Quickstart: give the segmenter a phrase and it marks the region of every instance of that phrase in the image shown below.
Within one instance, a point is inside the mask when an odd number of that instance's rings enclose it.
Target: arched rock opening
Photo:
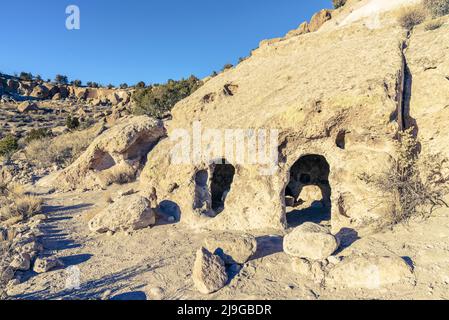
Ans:
[[[224,210],[226,198],[231,189],[234,177],[236,171],[234,165],[227,163],[225,159],[211,166],[209,170],[200,170],[196,172],[194,176],[195,186],[195,194],[193,206],[194,210],[199,210],[204,214],[214,217]]]
[[[331,214],[331,188],[329,182],[330,166],[325,157],[318,155],[307,155],[298,159],[293,165],[290,170],[289,182],[285,190],[285,199],[287,219],[289,226],[297,226],[305,222],[312,222],[325,224],[330,222]]]
[[[90,163],[89,168],[90,170],[99,171],[103,171],[112,168],[116,163],[113,157],[107,152],[105,152],[101,150],[96,150],[92,159]]]
[[[226,198],[231,189],[235,173],[235,168],[232,164],[228,164],[225,160],[220,164],[216,164],[214,165],[210,188],[211,190],[212,208],[217,215],[224,210]]]

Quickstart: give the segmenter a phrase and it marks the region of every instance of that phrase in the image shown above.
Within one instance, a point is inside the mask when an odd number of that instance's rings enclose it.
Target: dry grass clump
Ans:
[[[426,11],[422,5],[417,5],[413,6],[410,6],[401,8],[398,12],[397,20],[402,27],[409,30],[413,29],[416,25],[418,25],[422,23],[426,20],[427,16],[427,12]]]
[[[31,195],[27,194],[23,186],[18,184],[11,184],[7,186],[2,185],[0,195],[0,221],[4,221],[12,219],[16,219],[18,221],[26,220],[35,215],[40,213],[42,209],[43,202],[41,198]]]
[[[65,167],[69,165],[82,154],[98,135],[99,130],[98,127],[93,127],[89,129],[81,131],[76,131],[53,138],[47,138],[31,141],[26,147],[24,151],[27,158],[30,162],[39,167],[44,168],[52,166],[56,164],[61,167]]]
[[[449,0],[424,0],[423,4],[425,9],[429,11],[429,12],[433,17],[437,17],[442,16],[449,14]]]
[[[116,183],[117,184],[125,184],[133,181],[136,175],[136,171],[134,167],[128,164],[123,164],[117,165],[103,172],[102,177],[103,184],[106,186]]]
[[[390,219],[386,224],[393,225],[402,222],[406,222],[415,217],[419,217],[424,219],[429,218],[436,207],[448,206],[444,199],[449,193],[449,160],[440,154],[418,157],[418,142],[412,135],[413,128],[402,133],[397,144],[397,152],[398,156],[391,169],[377,175],[370,175],[364,174],[360,176],[363,181],[376,187],[395,199],[395,209],[392,213]]]

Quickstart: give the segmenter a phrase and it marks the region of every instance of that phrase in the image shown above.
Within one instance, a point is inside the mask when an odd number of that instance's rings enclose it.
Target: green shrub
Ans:
[[[337,9],[344,6],[345,5],[347,0],[333,0],[333,5],[335,9]]]
[[[9,156],[15,152],[19,147],[17,138],[10,134],[1,139],[0,142],[0,156],[6,157]]]
[[[175,104],[191,95],[195,91],[203,84],[198,78],[192,76],[188,79],[183,79],[179,81],[169,80],[166,84],[150,86],[144,89],[139,89],[134,92],[132,98],[134,102],[134,114],[139,115],[145,114],[157,118],[161,118],[174,107]]]
[[[74,80],[73,83],[74,86],[77,87],[81,87],[82,85],[82,81],[80,80]]]
[[[68,116],[66,120],[66,125],[68,129],[72,130],[77,129],[80,125],[79,119],[76,117]]]
[[[403,8],[399,13],[398,20],[399,24],[406,29],[410,30],[414,28],[415,26],[420,24],[424,22],[426,18],[426,13],[424,9],[420,6],[416,5],[418,6],[407,7]]]
[[[424,6],[430,13],[433,17],[436,17],[445,15],[449,14],[449,0],[424,0]]]
[[[28,143],[35,140],[39,140],[48,137],[50,137],[52,134],[49,130],[44,128],[39,128],[41,129],[32,129],[27,135],[25,139],[25,142]]]
[[[128,84],[124,83],[123,83],[121,84],[120,85],[120,89],[127,89],[128,88]]]

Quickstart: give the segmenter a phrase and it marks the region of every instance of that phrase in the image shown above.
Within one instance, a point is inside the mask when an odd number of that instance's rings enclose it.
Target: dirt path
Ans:
[[[393,230],[359,239],[356,234],[347,234],[346,243],[347,247],[339,255],[348,255],[359,252],[369,252],[381,255],[396,254],[403,257],[414,266],[417,282],[416,287],[406,287],[393,291],[339,290],[335,288],[325,288],[311,280],[302,278],[292,271],[290,258],[282,252],[282,235],[263,233],[258,238],[258,251],[253,259],[245,265],[239,273],[231,275],[230,283],[219,292],[208,296],[203,296],[195,290],[190,276],[196,250],[200,247],[204,234],[194,232],[181,224],[167,224],[129,234],[119,233],[112,236],[91,234],[86,225],[91,212],[105,205],[103,200],[108,192],[115,192],[114,188],[105,192],[91,192],[80,194],[57,194],[47,197],[45,209],[49,218],[43,227],[45,235],[42,239],[47,253],[60,257],[64,261],[66,268],[39,275],[31,274],[26,281],[12,289],[16,299],[98,299],[107,289],[112,291],[111,299],[252,299],[345,299],[362,298],[413,299],[445,299],[449,298],[449,211],[440,210],[428,221],[398,227]],[[67,289],[66,282],[79,274],[80,289]]]

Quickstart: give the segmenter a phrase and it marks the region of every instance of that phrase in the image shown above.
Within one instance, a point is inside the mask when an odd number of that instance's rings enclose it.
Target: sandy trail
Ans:
[[[405,226],[399,226],[392,230],[360,239],[356,235],[349,233],[344,244],[349,247],[341,251],[341,256],[359,252],[368,252],[384,255],[393,253],[402,256],[414,266],[417,282],[416,287],[399,288],[395,291],[383,290],[339,290],[335,288],[326,288],[292,272],[290,258],[282,252],[282,235],[263,231],[258,238],[259,249],[255,256],[238,274],[231,274],[230,283],[219,292],[208,296],[201,295],[194,288],[191,273],[195,252],[200,247],[204,234],[194,232],[181,224],[167,224],[129,234],[119,233],[112,236],[92,234],[87,230],[87,221],[91,211],[103,205],[102,200],[108,192],[89,192],[81,194],[57,194],[48,196],[46,210],[50,216],[43,228],[46,234],[42,240],[48,253],[59,257],[66,263],[66,268],[39,275],[30,274],[25,282],[15,287],[11,293],[18,299],[98,299],[107,290],[112,290],[112,299],[130,299],[134,300],[155,299],[152,288],[163,288],[162,299],[296,299],[300,300],[319,299],[449,299],[449,273],[447,267],[449,263],[449,210],[440,210],[430,220]],[[73,271],[79,270],[80,289],[66,289],[66,281]]]

